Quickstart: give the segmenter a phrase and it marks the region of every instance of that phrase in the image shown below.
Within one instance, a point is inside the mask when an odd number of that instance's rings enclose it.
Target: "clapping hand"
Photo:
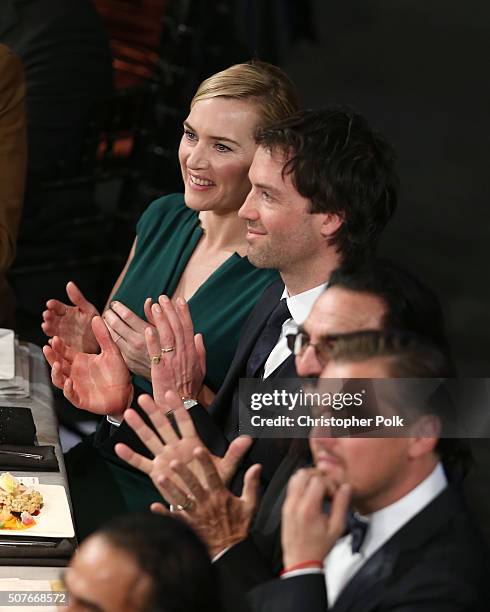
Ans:
[[[159,301],[151,306],[151,319],[156,328],[146,328],[146,339],[148,352],[153,362],[151,374],[154,396],[157,403],[164,400],[166,390],[175,390],[183,397],[196,399],[203,386],[206,369],[206,357],[202,334],[195,334],[191,317],[187,303],[183,298],[177,298],[175,305],[165,296],[160,296]],[[147,302],[144,309],[148,309]]]
[[[88,353],[98,353],[99,345],[92,330],[91,323],[92,319],[99,314],[95,306],[88,302],[75,283],[70,281],[66,287],[68,297],[73,305],[68,305],[55,299],[51,299],[46,303],[47,309],[43,313],[43,322],[41,326],[44,333],[49,337],[57,336],[76,351]]]
[[[113,301],[103,315],[104,320],[111,334],[112,338],[118,346],[120,351],[129,370],[135,374],[151,380],[151,368],[150,359],[145,338],[145,330],[152,326],[150,304],[151,306],[151,297],[145,301],[145,312],[148,322],[142,319],[131,310],[119,301]]]
[[[283,506],[282,515],[282,535],[283,561],[284,567],[291,567],[306,561],[323,561],[345,529],[347,514],[351,491],[350,485],[346,484],[339,485],[315,468],[301,469],[291,477],[288,485],[287,496]],[[325,497],[332,497],[332,503],[328,515],[323,510],[323,501]]]
[[[179,510],[179,516],[188,522],[200,535],[207,544],[212,558],[227,548],[243,540],[247,537],[257,503],[261,466],[257,464],[249,468],[245,475],[243,490],[240,497],[233,495],[226,487],[216,467],[214,459],[207,449],[199,447],[192,452],[200,469],[199,473],[191,464],[185,465],[182,461],[173,460],[170,465],[174,477],[162,475],[157,479],[160,492],[171,505],[171,510]],[[169,512],[162,504],[153,504],[152,511],[163,513]],[[175,482],[177,476],[185,485],[186,491]]]
[[[153,460],[135,452],[125,444],[120,443],[115,446],[116,454],[133,467],[147,474],[152,480],[156,487],[161,492],[158,482],[160,476],[171,475],[170,463],[174,460],[178,460],[184,464],[195,464],[194,450],[204,445],[197,433],[191,417],[183,405],[180,396],[174,391],[166,391],[163,400],[158,403],[148,395],[139,396],[138,401],[141,407],[147,414],[154,427],[155,431],[144,423],[142,419],[134,409],[127,410],[124,415],[124,419],[152,454]],[[250,447],[252,439],[248,437],[239,437],[230,444],[224,457],[211,455],[213,461],[220,478],[226,484],[230,481],[244,455]],[[174,429],[167,415],[172,412],[177,428],[177,433]]]
[[[100,317],[94,317],[92,324],[93,333],[101,349],[100,354],[95,355],[76,351],[60,338],[56,336],[50,341],[50,345],[43,347],[44,354],[52,369],[51,375],[53,384],[62,390],[66,398],[78,408],[98,414],[120,416],[131,403],[133,395],[133,389],[128,370],[116,345],[113,341],[106,326]]]

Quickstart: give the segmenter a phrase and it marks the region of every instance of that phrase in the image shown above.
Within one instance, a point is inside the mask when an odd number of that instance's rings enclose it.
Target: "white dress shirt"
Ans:
[[[430,475],[404,497],[390,505],[364,517],[370,523],[362,546],[359,553],[353,554],[351,548],[352,536],[349,534],[339,539],[324,561],[324,566],[328,600],[328,606],[332,607],[345,586],[370,558],[397,532],[441,493],[447,487],[447,480],[442,466],[439,462]],[[305,569],[289,572],[283,576],[284,579],[302,574],[322,572],[320,570]]]
[[[287,304],[291,317],[283,323],[281,333],[277,343],[271,352],[265,363],[263,378],[266,378],[284,362],[288,358],[291,353],[287,345],[286,335],[296,333],[298,326],[302,325],[308,316],[312,308],[314,303],[319,296],[327,287],[327,283],[323,284],[296,295],[289,297],[286,286],[280,299],[286,298]]]

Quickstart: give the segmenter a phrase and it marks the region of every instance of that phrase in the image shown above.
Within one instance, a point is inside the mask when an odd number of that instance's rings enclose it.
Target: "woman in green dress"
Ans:
[[[202,82],[193,99],[179,149],[179,157],[185,189],[184,193],[164,197],[151,204],[138,223],[137,235],[127,262],[109,298],[103,318],[132,375],[136,392],[151,391],[149,358],[144,337],[145,330],[149,325],[151,303],[163,294],[188,306],[196,332],[196,350],[201,351],[203,340],[206,346],[205,386],[200,398],[201,403],[209,403],[219,388],[234,353],[242,325],[263,291],[277,277],[274,271],[254,268],[247,260],[246,222],[236,215],[250,188],[248,173],[256,148],[254,136],[257,128],[292,114],[298,107],[296,91],[287,76],[277,67],[261,62],[234,65]],[[67,292],[72,305],[49,299],[42,327],[47,336],[58,336],[73,349],[85,353],[99,353],[99,346],[91,327],[92,320],[98,313],[73,283],[68,283]],[[96,464],[87,460],[86,442],[66,456],[75,511],[81,498],[91,494],[84,491],[77,497],[75,482],[89,478],[93,488],[94,470],[101,471],[98,456]],[[110,480],[116,477],[123,500],[119,499],[120,510],[146,507],[153,498],[142,493],[129,493],[118,472],[122,469],[115,457],[104,458],[109,470],[104,470],[106,485],[99,492],[107,498]],[[45,347],[45,354],[52,366],[55,359],[51,347]]]

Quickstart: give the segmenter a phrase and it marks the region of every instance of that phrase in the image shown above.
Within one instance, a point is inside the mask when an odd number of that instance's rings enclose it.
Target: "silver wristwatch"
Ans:
[[[198,404],[198,401],[192,398],[182,398],[183,403],[184,407],[188,410],[192,408],[194,406]]]

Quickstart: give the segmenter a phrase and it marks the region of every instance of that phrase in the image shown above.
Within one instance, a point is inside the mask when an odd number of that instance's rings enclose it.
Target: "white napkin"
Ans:
[[[18,340],[15,338],[14,347],[14,375],[9,379],[2,379],[0,376],[0,398],[14,399],[15,398],[19,399],[29,397],[30,390],[29,387],[29,350],[27,346],[19,344]]]
[[[0,380],[8,380],[13,378],[15,374],[15,363],[14,340],[14,331],[9,329],[0,328]]]

